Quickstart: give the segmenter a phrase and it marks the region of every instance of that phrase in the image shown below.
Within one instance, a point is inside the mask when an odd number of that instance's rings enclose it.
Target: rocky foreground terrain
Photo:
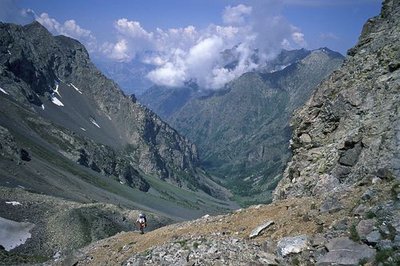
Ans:
[[[285,176],[276,189],[274,203],[267,205],[259,205],[220,216],[205,216],[198,220],[163,227],[142,236],[135,233],[121,233],[111,238],[102,240],[58,261],[49,262],[49,264],[104,265],[310,265],[400,265],[400,196],[399,153],[400,133],[399,129],[400,55],[400,0],[385,0],[380,15],[369,20],[364,27],[358,45],[350,50],[344,66],[322,83],[307,104],[294,116],[292,145],[294,155],[285,172]]]

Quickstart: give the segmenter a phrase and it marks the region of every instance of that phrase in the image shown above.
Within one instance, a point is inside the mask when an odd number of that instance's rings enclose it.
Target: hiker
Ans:
[[[144,234],[144,229],[147,225],[147,221],[146,216],[145,214],[141,213],[136,221],[137,226],[138,226],[141,233],[142,234]]]

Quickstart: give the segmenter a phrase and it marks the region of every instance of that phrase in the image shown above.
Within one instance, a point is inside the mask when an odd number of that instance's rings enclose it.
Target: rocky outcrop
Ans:
[[[1,126],[0,127],[0,155],[5,158],[12,159],[17,159],[18,157],[18,148],[14,138],[9,131],[9,130]]]
[[[325,186],[330,191],[339,191],[366,178],[378,177],[383,179],[400,178],[400,101],[399,97],[400,81],[400,33],[400,1],[384,1],[381,15],[369,20],[365,25],[358,43],[355,47],[349,50],[347,59],[343,66],[322,83],[304,107],[295,112],[292,122],[293,134],[291,145],[293,152],[293,157],[286,169],[284,175],[275,192],[275,199],[311,195],[323,195]]]

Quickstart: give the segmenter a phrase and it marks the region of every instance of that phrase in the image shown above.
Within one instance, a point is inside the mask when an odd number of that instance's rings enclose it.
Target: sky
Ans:
[[[73,0],[65,1],[43,0],[0,0],[0,21],[26,24],[35,19],[55,35],[62,34],[77,39],[86,46],[92,58],[113,62],[129,62],[136,61],[153,66],[146,77],[154,83],[169,86],[180,86],[189,80],[196,80],[200,86],[208,88],[218,88],[247,71],[257,69],[274,57],[282,49],[316,49],[322,47],[327,47],[343,54],[355,44],[366,20],[379,14],[381,6],[381,0],[218,0]],[[223,66],[232,58],[236,58],[238,62],[234,69],[227,69]],[[223,56],[221,52],[228,49],[231,54]],[[257,50],[257,61],[253,58]]]

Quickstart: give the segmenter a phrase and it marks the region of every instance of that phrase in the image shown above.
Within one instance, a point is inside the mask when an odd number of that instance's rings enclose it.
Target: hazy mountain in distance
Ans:
[[[129,62],[120,62],[96,58],[92,61],[94,61],[95,65],[99,68],[104,75],[113,80],[119,85],[126,94],[131,94],[140,95],[153,85],[153,84],[146,76],[150,71],[154,69],[154,66],[147,64],[141,62],[137,60],[133,60]]]
[[[186,136],[197,145],[202,165],[216,176],[221,178],[223,183],[233,190],[242,202],[248,202],[267,201],[271,199],[270,193],[282,176],[283,169],[290,155],[288,147],[290,136],[289,121],[291,113],[308,99],[315,87],[319,83],[342,64],[343,56],[326,48],[311,51],[300,50],[293,52],[284,51],[280,57],[282,62],[276,61],[276,66],[286,66],[272,72],[249,72],[227,84],[225,88],[210,95],[198,98],[193,98],[180,109],[165,119],[182,134]]]

